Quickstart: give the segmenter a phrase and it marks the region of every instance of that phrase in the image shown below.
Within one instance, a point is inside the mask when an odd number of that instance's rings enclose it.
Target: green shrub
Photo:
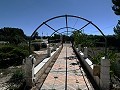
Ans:
[[[19,89],[22,84],[23,86],[23,84],[25,80],[24,79],[24,75],[23,71],[18,69],[18,70],[15,71],[9,81],[8,80],[9,88],[11,90],[18,90]]]
[[[40,49],[40,43],[32,43],[33,48],[34,46],[34,51],[39,51]]]
[[[44,40],[39,39],[35,39],[37,40],[32,40],[32,42],[42,42]]]
[[[0,48],[0,67],[7,67],[13,65],[18,65],[22,64],[22,60],[29,55],[29,51],[28,50],[21,47],[9,45],[5,45],[1,47]]]
[[[100,64],[101,58],[102,57],[104,57],[104,53],[102,52],[101,52],[97,54],[93,57],[92,58],[92,62],[95,64]]]
[[[41,43],[41,48],[47,48],[47,44],[45,43]]]
[[[27,56],[28,56],[29,52],[28,54],[28,50],[26,50],[20,47],[8,45],[6,45],[1,47],[0,48],[0,57],[1,59],[14,58],[21,58],[19,57],[24,58]]]
[[[116,73],[115,72],[116,65],[115,64],[118,56],[117,55],[114,51],[108,51],[107,56],[107,57],[110,61],[110,73],[112,74]],[[100,53],[99,53],[93,57],[92,62],[95,64],[100,64],[101,58],[102,57],[106,55],[102,52]]]
[[[10,45],[2,45],[0,48],[0,52],[6,53],[11,51],[11,50],[15,48]]]
[[[23,74],[22,70],[16,70],[10,79],[10,83],[18,84],[22,82],[24,78],[24,72]]]

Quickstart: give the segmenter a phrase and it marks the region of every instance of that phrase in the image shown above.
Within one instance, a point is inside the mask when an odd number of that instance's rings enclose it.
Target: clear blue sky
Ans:
[[[19,28],[23,29],[26,35],[31,35],[34,30],[44,21],[55,16],[68,14],[73,15],[80,16],[85,18],[91,21],[97,25],[104,33],[105,34],[114,34],[113,29],[113,28],[117,23],[117,22],[120,17],[115,15],[111,8],[112,6],[112,1],[110,0],[0,0],[0,28],[7,27],[12,27]],[[55,24],[57,24],[56,22]],[[75,24],[75,21],[74,22]],[[73,25],[74,27],[74,24]],[[49,32],[48,33],[49,35]]]

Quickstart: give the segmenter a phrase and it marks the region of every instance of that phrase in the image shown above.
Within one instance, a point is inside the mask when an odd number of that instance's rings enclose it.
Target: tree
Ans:
[[[115,28],[114,26],[114,31],[118,38],[120,38],[120,20],[118,20],[118,24],[117,24]]]
[[[83,39],[80,31],[73,31],[73,36],[75,44],[76,45],[81,44],[81,40]]]
[[[15,28],[3,27],[5,28],[1,28],[0,31],[0,41],[6,41],[12,44],[18,45],[18,44],[26,41],[25,38],[26,40],[26,35],[24,33],[22,29]]]
[[[38,31],[37,33],[36,31],[33,37],[34,41],[36,39],[38,39],[39,35]]]
[[[21,65],[23,60],[24,58],[25,60],[25,56],[26,58],[29,54],[27,46],[22,46],[18,45],[20,46],[6,45],[1,45],[0,48],[0,68],[4,68],[15,65]]]
[[[54,34],[54,36],[48,37],[49,44],[50,43],[56,43],[60,42],[60,37],[62,37],[58,34]]]
[[[114,4],[112,8],[114,12],[116,15],[120,15],[120,0],[112,0],[113,5]]]
[[[120,15],[120,0],[112,0],[113,5],[114,4],[112,8],[113,10],[116,15]],[[118,24],[117,24],[115,28],[114,26],[114,31],[118,39],[119,37],[120,39],[120,20],[118,20]]]
[[[95,37],[88,35],[87,35],[78,30],[79,31],[75,31],[73,32],[73,36],[75,44],[76,45],[81,44],[83,46],[88,46],[86,47],[94,46],[92,45],[96,42],[95,41],[93,38]]]

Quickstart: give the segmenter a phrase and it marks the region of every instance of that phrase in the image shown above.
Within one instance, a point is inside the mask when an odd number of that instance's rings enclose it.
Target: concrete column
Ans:
[[[87,58],[88,56],[88,48],[86,47],[84,47],[84,58]]]
[[[53,47],[53,50],[56,51],[57,47],[56,42]]]
[[[60,38],[61,42],[60,40],[61,45],[63,42],[63,36],[61,34]]]
[[[57,43],[57,48],[59,48],[60,44],[61,43]]]
[[[48,46],[47,53],[49,58],[51,55],[51,49],[49,45]]]
[[[34,56],[31,55],[27,58],[26,59],[24,63],[25,67],[24,68],[25,72],[26,86],[28,87],[32,87],[33,86],[34,78],[35,80],[34,73],[34,64],[35,60]]]
[[[100,78],[100,84],[101,90],[109,90],[110,88],[110,63],[109,59],[101,59],[101,65]]]
[[[81,51],[81,44],[78,44],[78,52]]]
[[[32,82],[34,86],[35,84],[35,77],[34,72],[35,64],[34,64],[36,61],[35,57],[33,55],[32,60]]]

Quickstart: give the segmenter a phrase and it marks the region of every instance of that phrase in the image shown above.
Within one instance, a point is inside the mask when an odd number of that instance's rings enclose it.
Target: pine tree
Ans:
[[[112,8],[114,12],[116,15],[120,15],[120,0],[112,0],[113,5],[114,4]]]
[[[118,24],[117,24],[115,28],[114,26],[114,31],[118,38],[120,38],[120,20],[118,20]]]

